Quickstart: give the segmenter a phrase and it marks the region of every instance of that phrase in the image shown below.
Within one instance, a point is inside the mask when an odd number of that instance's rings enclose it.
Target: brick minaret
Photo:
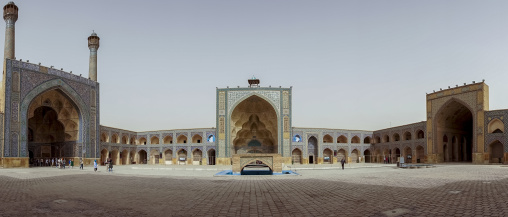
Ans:
[[[88,38],[88,46],[90,50],[89,69],[89,78],[94,81],[97,81],[97,51],[99,47],[99,41],[100,39],[94,31]]]

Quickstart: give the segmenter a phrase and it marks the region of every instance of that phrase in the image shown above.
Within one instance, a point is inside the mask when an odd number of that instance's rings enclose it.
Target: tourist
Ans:
[[[94,170],[96,173],[97,169],[97,160],[94,160]]]
[[[54,159],[55,158],[51,159],[51,166],[55,165],[54,164]]]
[[[113,164],[111,158],[109,161],[109,171],[112,172],[113,168]]]
[[[73,169],[74,163],[73,159],[72,161],[71,159],[70,164],[71,169]]]
[[[343,158],[342,157],[341,162],[342,170],[344,170],[345,159]]]
[[[65,169],[65,160],[63,159],[61,160],[63,169]]]
[[[83,170],[84,169],[83,166],[83,161],[84,160],[80,159],[80,169]]]

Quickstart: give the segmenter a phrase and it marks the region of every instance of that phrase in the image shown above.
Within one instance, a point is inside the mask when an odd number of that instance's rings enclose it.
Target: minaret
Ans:
[[[0,113],[3,113],[5,110],[5,95],[6,73],[6,59],[15,59],[15,23],[18,18],[18,8],[13,2],[9,2],[9,3],[5,5],[3,9],[4,11],[3,16],[6,23],[5,39],[4,52],[3,67],[3,71],[2,80],[0,86]]]
[[[18,17],[18,8],[12,1],[10,2],[4,6],[3,11],[3,17],[6,23],[5,41],[4,54],[4,62],[5,60],[6,59],[14,59],[15,57],[15,22],[17,21]]]
[[[90,50],[89,69],[89,78],[94,81],[97,81],[97,51],[99,47],[99,41],[100,39],[94,31],[88,38],[88,46]]]

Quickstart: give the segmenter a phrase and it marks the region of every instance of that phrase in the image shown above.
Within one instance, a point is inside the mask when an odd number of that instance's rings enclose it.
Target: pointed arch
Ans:
[[[323,143],[333,143],[333,140],[332,136],[331,136],[328,134],[326,134],[323,138]]]
[[[342,135],[337,138],[337,143],[348,143],[348,140],[346,136]]]
[[[371,142],[371,137],[368,136],[364,138],[364,144],[370,144]]]
[[[400,135],[398,133],[394,133],[393,136],[393,141],[395,142],[400,141]]]
[[[295,148],[292,152],[292,164],[300,164],[302,163],[301,158],[302,160],[302,152],[299,148]]]
[[[147,141],[147,140],[144,136],[140,138],[139,141],[139,145],[146,145]]]
[[[192,143],[202,143],[202,136],[199,134],[195,134],[192,138]]]
[[[351,143],[357,144],[360,143],[360,138],[357,136],[353,136],[351,140]]]
[[[109,142],[109,138],[105,132],[103,132],[101,133],[100,142],[104,142],[108,143]]]
[[[77,143],[82,144],[82,148],[79,152],[83,151],[87,152],[85,157],[96,157],[99,153],[99,148],[95,149],[100,139],[98,136],[100,133],[99,127],[97,124],[94,129],[89,128],[90,120],[90,114],[88,106],[74,89],[61,79],[52,79],[54,80],[47,81],[34,88],[30,91],[27,94],[21,102],[20,111],[21,116],[20,121],[20,142],[21,144],[20,157],[28,157],[28,110],[31,103],[38,96],[48,91],[55,90],[59,91],[63,96],[67,98],[72,105],[76,109],[79,121]],[[89,132],[93,129],[96,138],[91,139]],[[10,135],[6,134],[4,139],[6,141],[10,141]],[[10,120],[10,118],[6,118],[6,122]],[[96,151],[92,151],[92,146]],[[83,132],[86,128],[87,133]]]
[[[157,136],[153,136],[152,138],[151,136],[150,144],[159,144],[159,137]]]
[[[390,138],[389,135],[384,135],[383,138],[383,142],[386,143],[390,142]]]
[[[333,162],[333,151],[331,149],[327,148],[326,147],[323,151],[323,163],[332,164]]]
[[[451,98],[444,103],[438,110],[433,120],[433,128],[432,132],[435,136],[434,143],[435,141],[434,152],[440,154],[440,157],[436,160],[439,162],[445,161],[447,156],[450,161],[463,162],[472,162],[473,158],[473,151],[475,144],[476,135],[474,127],[476,123],[475,122],[476,110],[471,108],[467,103],[459,99]],[[445,142],[440,140],[444,135],[448,135],[451,142],[446,147],[448,155],[444,156],[445,148]],[[417,133],[417,138],[420,139],[427,137],[421,129]]]
[[[172,144],[173,142],[173,137],[169,135],[167,136],[165,136],[163,140],[163,143],[166,144]]]
[[[407,131],[403,134],[403,140],[406,141],[413,139],[412,138],[411,132]]]
[[[178,144],[182,144],[187,143],[187,136],[186,136],[182,134],[183,135],[179,135],[177,138],[177,142]]]
[[[496,140],[489,144],[488,149],[490,157],[489,162],[492,163],[504,163],[504,153],[505,153],[503,145],[499,140]]]
[[[119,143],[119,141],[118,134],[114,133],[111,138],[111,143]]]
[[[128,144],[128,136],[127,135],[123,135],[121,140],[121,144]]]
[[[495,118],[491,120],[488,125],[488,133],[503,133],[505,131],[504,124],[500,119],[496,118]]]

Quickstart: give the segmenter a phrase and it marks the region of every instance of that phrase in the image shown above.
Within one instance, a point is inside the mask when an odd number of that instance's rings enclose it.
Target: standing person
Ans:
[[[109,171],[112,172],[113,168],[112,160],[110,159],[108,163],[109,163]]]
[[[83,161],[84,160],[80,159],[80,169],[83,170],[84,169],[83,166]]]
[[[55,158],[51,159],[51,166],[55,165],[54,164],[54,159]]]
[[[73,169],[74,163],[73,158],[70,162],[70,166],[72,170]]]
[[[65,168],[65,159],[62,159],[62,164],[64,170]]]
[[[344,170],[345,159],[343,157],[341,161],[342,170]]]
[[[97,169],[97,160],[94,160],[94,170],[96,173]]]

